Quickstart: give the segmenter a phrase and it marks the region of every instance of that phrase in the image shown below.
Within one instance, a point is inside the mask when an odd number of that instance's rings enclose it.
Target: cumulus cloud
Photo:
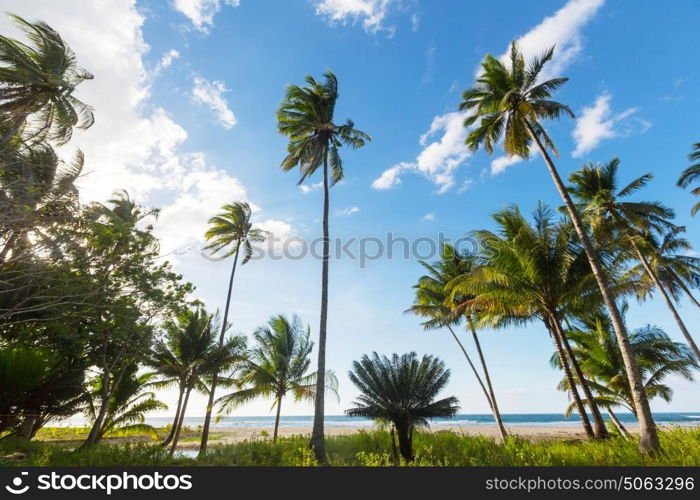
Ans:
[[[393,31],[393,27],[386,27],[385,22],[390,8],[394,0],[315,0],[315,5],[316,13],[324,17],[331,23],[354,23],[361,22],[364,29],[368,32],[377,32],[383,29]]]
[[[503,173],[508,167],[520,162],[524,160],[517,156],[505,156],[500,156],[491,161],[490,167],[491,165],[490,171],[491,175],[497,175]]]
[[[354,206],[349,207],[344,209],[336,210],[334,213],[335,216],[349,216],[354,214],[360,211],[359,207],[355,206]]]
[[[318,183],[308,184],[300,184],[299,187],[303,194],[307,194],[313,191],[315,191],[322,188],[323,186],[323,181],[319,181]]]
[[[619,136],[645,132],[651,126],[650,122],[641,119],[629,120],[631,116],[638,112],[639,108],[630,108],[619,113],[613,114],[610,103],[612,97],[608,92],[599,95],[593,105],[584,107],[576,122],[575,128],[572,134],[576,147],[572,153],[572,157],[579,157],[599,146],[604,141]]]
[[[421,218],[422,221],[433,221],[435,218],[435,213],[433,212],[429,213],[428,213]]]
[[[216,14],[221,10],[222,0],[173,0],[172,4],[174,9],[186,16],[191,22],[194,28],[202,32],[207,33],[212,25]],[[229,6],[236,7],[240,4],[240,0],[223,0],[223,4]]]
[[[233,112],[230,108],[223,94],[228,91],[224,83],[220,81],[216,81],[210,82],[200,76],[194,76],[194,86],[192,92],[195,101],[205,104],[213,111],[217,118],[218,123],[226,129],[230,129],[235,125],[237,121]]]
[[[372,182],[371,187],[378,190],[387,190],[397,186],[401,183],[400,176],[402,171],[412,168],[413,164],[406,162],[402,162],[384,171],[380,176]]]

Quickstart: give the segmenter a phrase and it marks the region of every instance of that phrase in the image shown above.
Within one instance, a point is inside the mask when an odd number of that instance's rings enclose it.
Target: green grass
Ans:
[[[411,465],[422,466],[563,466],[591,465],[602,466],[669,465],[700,466],[700,429],[664,429],[660,435],[663,452],[656,457],[643,457],[638,454],[635,441],[616,437],[600,442],[574,441],[547,441],[533,442],[513,437],[504,445],[498,444],[491,438],[461,435],[449,431],[432,433],[418,432],[414,439],[416,459]],[[167,451],[150,442],[130,442],[118,444],[101,444],[77,451],[65,441],[25,441],[17,439],[0,439],[0,459],[7,465],[100,466],[118,465],[127,466],[154,465],[290,466],[303,466],[316,465],[308,448],[308,438],[301,436],[280,439],[276,444],[267,439],[257,439],[231,445],[211,447],[205,459],[170,457]],[[394,466],[390,453],[389,434],[383,431],[362,432],[354,434],[329,437],[326,445],[330,463],[337,466]]]

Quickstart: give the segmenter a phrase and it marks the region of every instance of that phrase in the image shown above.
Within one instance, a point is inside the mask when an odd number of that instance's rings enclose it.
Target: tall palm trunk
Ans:
[[[554,341],[557,353],[569,385],[569,389],[580,417],[582,425],[587,436],[590,440],[595,437],[594,433],[578,391],[576,382],[571,371],[567,358],[565,354],[560,336],[557,330],[553,325],[553,319],[548,319],[545,323]]]
[[[275,424],[273,436],[273,442],[276,442],[278,435],[278,430],[280,421],[282,398],[280,395],[277,400],[277,406]]]
[[[619,430],[623,437],[627,438],[631,437],[630,434],[618,418],[611,408],[607,408],[607,411],[611,419],[614,423],[618,430]]]
[[[184,393],[184,385],[180,385],[179,394],[177,406],[174,419],[169,433],[165,440],[161,444],[162,447],[167,447],[173,439],[177,425],[178,425],[180,413],[182,405]]]
[[[700,350],[691,335],[677,311],[670,296],[654,271],[649,264],[646,258],[642,253],[633,239],[630,237],[630,241],[635,252],[646,272],[655,284],[655,286],[662,296],[673,316],[687,342],[691,348],[696,358],[700,361]]]
[[[579,384],[582,389],[593,418],[594,424],[594,434],[597,439],[603,439],[608,437],[608,431],[597,404],[573,351],[567,337],[560,324],[558,318],[555,318],[554,325],[558,332],[575,373]]]
[[[200,447],[198,455],[203,457],[206,453],[210,426],[216,388],[218,380],[218,373],[214,373],[212,379],[202,432]],[[241,242],[239,238],[237,245],[229,282],[226,302],[219,340],[219,347],[223,346],[229,311],[235,273],[240,250]]]
[[[464,355],[476,379],[482,390],[492,412],[495,418],[496,413],[494,409],[493,401],[478,371],[472,361],[471,358],[461,342],[449,324],[445,324]],[[499,426],[499,431],[503,440],[507,437],[507,433],[501,423]]]
[[[172,444],[170,450],[170,455],[173,455],[176,449],[179,439],[181,431],[185,416],[190,394],[192,390],[191,386],[187,388],[181,410],[176,429],[175,433],[173,437]]]
[[[318,359],[317,375],[314,408],[314,419],[310,444],[319,463],[326,464],[324,425],[325,377],[326,338],[327,334],[328,292],[329,254],[329,193],[328,170],[328,145],[324,155],[323,178],[324,197],[323,214],[323,244],[320,323],[319,330]]]
[[[493,415],[498,427],[501,437],[504,442],[508,434],[503,423],[493,388],[489,373],[474,324],[471,315],[467,315],[467,319],[474,343],[476,347],[477,351],[483,371],[488,391],[489,398]]]
[[[586,232],[579,215],[567,190],[560,177],[558,172],[547,151],[534,131],[530,123],[526,120],[526,126],[530,135],[535,142],[546,164],[558,191],[564,202],[577,234],[580,240],[609,313],[620,349],[634,402],[639,415],[640,432],[639,441],[639,449],[642,454],[653,453],[659,450],[660,446],[656,427],[644,388],[639,368],[629,341],[625,326],[613,295],[608,286],[607,279],[601,266],[597,254]]]

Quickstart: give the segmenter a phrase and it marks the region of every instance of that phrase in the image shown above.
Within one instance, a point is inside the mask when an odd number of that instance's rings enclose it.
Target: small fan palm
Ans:
[[[24,129],[24,136],[34,141],[45,139],[64,145],[71,137],[73,127],[87,128],[94,122],[91,108],[73,96],[76,87],[83,81],[94,78],[91,74],[77,66],[74,54],[58,33],[44,22],[31,23],[15,15],[9,15],[17,27],[24,32],[31,46],[5,36],[0,36],[0,111],[3,117],[0,121],[0,144],[4,147],[18,131]]]
[[[570,175],[572,185],[569,190],[578,202],[582,215],[589,223],[594,234],[604,233],[603,239],[612,234],[617,235],[623,246],[627,246],[640,263],[667,305],[686,340],[700,361],[700,351],[674,305],[672,298],[650,263],[650,257],[655,251],[654,246],[648,245],[648,235],[676,228],[670,220],[675,216],[674,211],[658,202],[628,201],[624,200],[649,183],[653,177],[649,173],[635,179],[619,191],[617,174],[620,161],[616,158],[604,165],[589,163]]]
[[[683,171],[677,182],[677,185],[682,188],[686,188],[699,179],[700,179],[700,142],[693,145],[694,151],[687,156],[690,162],[695,162]],[[691,208],[691,213],[694,217],[700,209],[700,201]],[[691,194],[698,196],[700,196],[700,186],[691,190]]]
[[[651,453],[659,448],[658,436],[649,405],[644,393],[639,369],[628,346],[626,328],[599,257],[574,204],[549,153],[557,153],[555,146],[539,121],[559,118],[564,115],[574,116],[568,106],[552,100],[552,94],[567,82],[568,78],[558,78],[542,81],[542,71],[554,55],[554,46],[528,63],[514,41],[511,45],[508,61],[504,63],[488,54],[482,64],[482,71],[477,80],[476,86],[464,92],[460,109],[467,112],[465,126],[473,129],[468,133],[465,143],[473,151],[483,148],[491,155],[495,145],[501,142],[507,155],[528,158],[533,145],[539,150],[565,206],[592,270],[611,319],[623,353],[630,381],[641,414],[639,448],[642,453]]]
[[[437,357],[425,355],[419,360],[415,352],[399,355],[394,353],[391,357],[379,356],[376,352],[371,356],[364,355],[359,361],[353,362],[353,369],[349,373],[349,378],[361,392],[354,403],[354,407],[346,410],[346,415],[373,419],[392,424],[392,450],[396,459],[397,457],[394,435],[398,436],[398,447],[401,455],[407,462],[414,459],[412,443],[415,427],[427,425],[428,421],[433,418],[454,416],[459,409],[458,400],[454,397],[435,399],[449,382],[450,372]]]
[[[264,241],[266,233],[262,230],[254,227],[251,220],[252,210],[249,204],[245,202],[236,202],[222,206],[222,212],[209,219],[209,227],[205,234],[205,238],[210,243],[204,248],[212,251],[212,255],[220,254],[224,257],[234,256],[228,287],[223,319],[219,339],[219,345],[223,347],[225,330],[228,326],[228,319],[234,278],[241,248],[244,253],[242,265],[246,264],[252,256],[252,243]],[[200,455],[206,454],[207,445],[216,388],[218,383],[218,374],[214,374],[211,384],[200,446]]]
[[[330,70],[324,74],[324,82],[319,82],[310,75],[306,77],[307,86],[290,85],[277,112],[278,129],[281,134],[289,138],[286,156],[281,165],[282,170],[286,172],[298,166],[300,170],[299,184],[303,183],[322,166],[324,198],[323,215],[323,244],[321,290],[321,304],[318,353],[318,375],[311,445],[318,461],[325,464],[324,411],[324,385],[328,306],[328,275],[330,250],[329,229],[329,188],[344,177],[343,165],[339,152],[340,147],[345,146],[354,149],[361,147],[371,140],[369,135],[355,128],[354,122],[350,119],[340,126],[334,122],[335,105],[338,98],[338,82],[336,77]]]
[[[466,298],[458,295],[453,298],[450,292],[450,282],[470,272],[475,264],[475,257],[459,253],[452,245],[444,244],[440,260],[431,264],[419,261],[428,273],[421,277],[415,287],[415,302],[407,311],[426,319],[422,323],[426,331],[446,327],[464,355],[488,402],[499,430],[501,437],[505,442],[507,432],[503,424],[488,370],[475,327],[474,315],[472,311],[461,312],[456,306],[464,302]],[[484,376],[485,383],[451,325],[456,325],[465,318],[472,335],[479,357]]]
[[[308,373],[311,362],[310,355],[314,344],[310,339],[310,328],[304,325],[296,315],[291,320],[283,315],[277,315],[270,319],[267,326],[259,328],[252,336],[257,345],[249,353],[241,369],[238,382],[242,389],[219,398],[220,414],[228,412],[242,404],[260,397],[273,398],[272,408],[276,407],[276,412],[273,441],[277,439],[283,398],[290,392],[296,401],[313,401],[316,389],[316,373]],[[329,371],[326,375],[326,390],[337,394],[337,378]]]

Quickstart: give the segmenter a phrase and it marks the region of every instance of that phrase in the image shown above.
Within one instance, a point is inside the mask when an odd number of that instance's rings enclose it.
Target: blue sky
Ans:
[[[245,199],[256,207],[255,222],[280,238],[319,236],[322,194],[313,178],[304,190],[296,186],[297,172],[283,174],[278,167],[285,153],[285,140],[277,132],[274,113],[286,85],[332,68],[341,82],[336,120],[351,118],[374,139],[365,149],[344,152],[346,179],[331,191],[331,234],[342,239],[368,237],[437,238],[440,232],[455,238],[477,228],[494,228],[489,215],[513,202],[529,213],[539,200],[558,206],[559,199],[539,157],[511,164],[500,155],[470,154],[463,146],[462,116],[456,111],[461,92],[472,84],[484,53],[503,54],[515,38],[528,56],[558,45],[550,76],[568,76],[571,80],[556,97],[571,106],[578,117],[546,125],[560,152],[558,164],[564,176],[584,162],[621,157],[623,181],[651,171],[656,179],[643,194],[673,206],[691,241],[698,241],[697,221],[688,216],[693,197],[674,186],[693,142],[699,141],[697,125],[699,66],[693,63],[699,50],[696,23],[700,7],[690,0],[664,4],[651,1],[607,2],[603,0],[468,2],[453,0],[208,0],[140,1],[110,0],[67,2],[7,0],[5,8],[31,19],[41,19],[56,27],[76,51],[80,63],[97,75],[78,92],[96,110],[97,124],[70,144],[85,149],[88,174],[81,181],[84,200],[105,200],[113,189],[123,187],[142,203],[163,209],[157,228],[164,250],[212,310],[223,305],[229,263],[206,260],[198,250],[206,220],[225,202]],[[331,261],[328,365],[340,375],[340,403],[330,402],[326,413],[340,414],[357,394],[345,375],[353,359],[373,350],[383,353],[414,351],[439,355],[453,371],[447,392],[458,396],[464,413],[485,413],[489,410],[456,347],[444,332],[423,332],[416,318],[402,314],[412,301],[412,286],[422,272],[415,259],[378,259],[362,269],[357,261],[347,258]],[[481,334],[502,412],[561,412],[567,397],[555,389],[560,375],[547,364],[553,348],[542,326],[535,324],[525,328]],[[231,320],[236,331],[248,334],[275,313],[298,313],[317,334],[321,262],[308,258],[250,261],[236,278]],[[678,340],[682,339],[661,301],[631,305],[629,327],[657,324]],[[674,403],[652,403],[656,411],[698,411],[698,385],[673,379]],[[690,326],[698,324],[699,311],[683,300],[680,311]],[[241,415],[268,414],[269,402],[263,401],[238,410]],[[310,405],[285,403],[285,414],[311,414]],[[195,399],[190,415],[202,414],[204,399]]]

